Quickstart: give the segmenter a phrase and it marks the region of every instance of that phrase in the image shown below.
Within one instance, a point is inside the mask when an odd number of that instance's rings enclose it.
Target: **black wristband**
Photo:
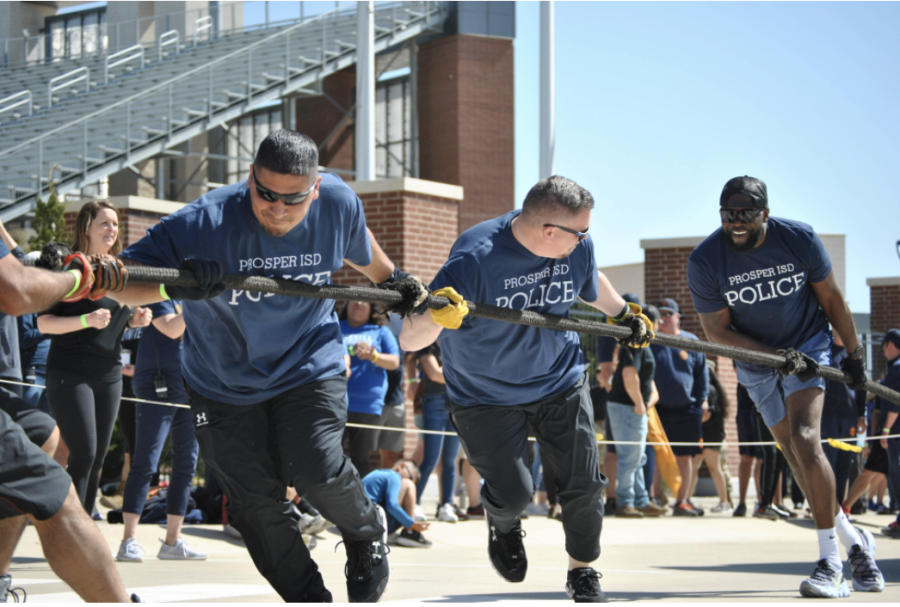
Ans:
[[[621,321],[630,311],[630,307],[628,303],[626,302],[624,309],[620,313],[620,314],[611,318],[615,322]]]
[[[853,351],[848,353],[848,358],[855,360],[860,360],[865,351],[864,345],[860,345],[858,348]],[[859,353],[859,355],[856,354]]]

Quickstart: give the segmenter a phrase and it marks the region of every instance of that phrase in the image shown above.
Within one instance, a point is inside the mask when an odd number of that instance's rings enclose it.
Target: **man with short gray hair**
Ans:
[[[640,313],[640,307],[627,305],[597,269],[592,242],[588,232],[594,202],[589,192],[568,178],[554,176],[538,182],[527,195],[522,208],[473,227],[460,236],[431,286],[456,304],[406,319],[400,338],[403,349],[416,352],[441,338],[449,411],[471,465],[483,476],[482,501],[489,530],[488,553],[494,569],[509,582],[522,582],[528,569],[520,517],[534,493],[528,448],[529,425],[533,428],[544,463],[556,473],[569,561],[566,593],[578,602],[607,602],[591,563],[599,557],[603,510],[602,491],[608,481],[600,472],[585,359],[577,334],[469,317],[464,298],[501,307],[565,316],[579,298],[634,331],[626,342],[635,347],[646,347],[651,339],[650,322]]]

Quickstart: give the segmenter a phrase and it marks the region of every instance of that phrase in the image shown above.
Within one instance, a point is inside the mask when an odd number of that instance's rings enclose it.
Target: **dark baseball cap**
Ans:
[[[720,196],[720,207],[741,207],[758,208],[763,209],[768,207],[767,189],[765,183],[758,179],[752,177],[746,176],[732,178],[726,183]],[[746,196],[750,200],[739,199],[731,200],[731,198],[739,195]]]
[[[677,303],[674,299],[668,298],[664,298],[658,302],[657,307],[661,311],[668,311],[680,314],[680,311]]]
[[[660,321],[660,315],[659,310],[654,305],[648,305],[642,309],[643,313],[651,322]]]
[[[885,333],[882,343],[884,345],[890,342],[900,349],[900,329],[890,329]]]
[[[625,293],[620,296],[628,303],[631,303],[641,305],[641,301],[640,301],[639,297],[634,294],[630,293]]]

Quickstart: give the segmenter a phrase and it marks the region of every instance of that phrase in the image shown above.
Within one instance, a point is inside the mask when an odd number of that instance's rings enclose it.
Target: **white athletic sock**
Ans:
[[[843,569],[839,554],[838,542],[835,527],[828,529],[817,529],[818,542],[819,548],[819,560],[824,559],[828,561],[833,571],[837,573],[841,573]]]
[[[849,552],[855,544],[862,546],[862,540],[856,530],[851,524],[845,513],[841,510],[835,517],[835,526],[841,545]]]

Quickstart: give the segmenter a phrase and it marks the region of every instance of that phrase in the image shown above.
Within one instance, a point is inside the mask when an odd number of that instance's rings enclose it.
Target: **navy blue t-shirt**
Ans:
[[[351,354],[351,374],[347,383],[348,411],[369,414],[380,415],[384,406],[388,388],[388,376],[387,371],[367,360],[360,360],[355,354],[354,349],[357,344],[363,342],[370,344],[380,353],[399,356],[399,347],[395,338],[389,328],[372,324],[366,324],[359,327],[353,327],[346,320],[339,322],[344,344]]]
[[[742,253],[735,252],[728,245],[721,227],[703,241],[690,255],[688,263],[688,283],[696,310],[700,313],[710,313],[730,307],[732,324],[737,330],[772,348],[798,347],[820,332],[829,332],[828,322],[809,283],[825,281],[833,266],[822,243],[809,224],[769,216],[765,241],[758,248]]]
[[[287,390],[345,372],[341,335],[333,301],[328,300],[228,290],[217,298],[203,301],[185,301],[183,311],[187,329],[184,338],[183,374],[189,385],[206,397],[233,405],[248,405],[261,402]],[[155,267],[177,268],[185,259],[192,257],[219,261],[226,272],[294,280],[316,285],[331,284],[331,275],[343,265],[344,258],[363,267],[371,263],[371,250],[361,201],[339,177],[323,173],[319,198],[312,203],[304,220],[282,238],[269,235],[254,216],[247,181],[216,189],[151,227],[144,238],[124,251],[122,256]]]
[[[885,377],[879,382],[889,388],[896,391],[900,391],[900,357],[888,361]],[[884,424],[887,412],[895,412],[900,413],[900,406],[880,397],[878,397],[882,413],[882,424]],[[892,434],[900,431],[900,425],[895,421],[892,430]]]
[[[556,331],[468,316],[458,330],[444,330],[440,337],[448,397],[462,406],[484,405],[515,405],[533,402],[569,389],[584,372],[586,364],[577,333]],[[590,303],[598,299],[598,274],[590,235],[576,246],[572,254],[564,259],[537,257],[517,241],[512,233],[511,222],[521,212],[517,210],[475,226],[462,234],[453,246],[448,260],[431,284],[432,291],[449,285],[467,300],[488,303],[496,306],[566,316],[578,297]]]
[[[132,381],[135,390],[145,393],[154,391],[154,380],[159,373],[166,378],[170,396],[183,393],[182,360],[182,340],[170,338],[161,332],[152,324],[143,328],[135,357],[135,371]],[[154,320],[170,314],[177,314],[176,305],[180,302],[169,300],[148,306],[152,312]]]
[[[618,342],[614,337],[601,336],[598,340],[598,348],[597,352],[598,358],[598,363],[613,362],[615,351]]]
[[[662,408],[676,408],[701,407],[703,402],[707,400],[709,388],[709,378],[705,354],[659,345],[652,343],[651,347],[656,363],[654,379],[659,393],[658,406]],[[698,339],[696,335],[686,331],[681,331],[681,336],[687,339]]]

